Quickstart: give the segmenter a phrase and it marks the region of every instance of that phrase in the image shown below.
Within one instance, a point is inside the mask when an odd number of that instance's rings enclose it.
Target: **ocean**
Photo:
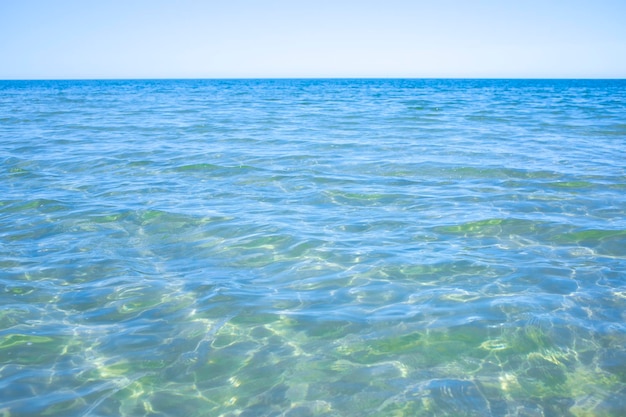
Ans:
[[[626,80],[267,79],[234,80],[0,81],[0,416],[187,416],[259,417],[350,416],[623,416],[626,411]]]

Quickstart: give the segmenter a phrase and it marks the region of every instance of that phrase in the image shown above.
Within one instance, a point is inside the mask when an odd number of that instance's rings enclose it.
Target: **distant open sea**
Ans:
[[[0,416],[187,417],[391,417],[410,416],[577,417],[626,415],[626,80],[551,80],[287,79],[269,80],[0,81]]]

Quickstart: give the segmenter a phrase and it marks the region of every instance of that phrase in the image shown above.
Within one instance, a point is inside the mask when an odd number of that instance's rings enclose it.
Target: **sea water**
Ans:
[[[626,407],[626,80],[118,80],[114,81],[0,81],[0,416],[624,416]]]

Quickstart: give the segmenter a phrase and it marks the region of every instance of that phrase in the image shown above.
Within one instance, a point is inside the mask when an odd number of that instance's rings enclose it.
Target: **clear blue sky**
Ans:
[[[0,79],[117,78],[360,77],[487,77],[626,78],[626,0],[252,0],[0,0]]]

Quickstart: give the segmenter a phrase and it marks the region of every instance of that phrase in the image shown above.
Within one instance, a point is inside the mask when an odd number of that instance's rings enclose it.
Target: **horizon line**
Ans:
[[[80,78],[0,78],[0,81],[155,81],[196,80],[300,80],[603,80],[612,81],[626,80],[626,77],[461,77],[453,76],[443,77],[429,76],[425,77],[367,76],[319,76],[307,77],[303,76],[293,77],[281,77],[259,76],[257,77],[110,77],[94,78],[90,77]]]

